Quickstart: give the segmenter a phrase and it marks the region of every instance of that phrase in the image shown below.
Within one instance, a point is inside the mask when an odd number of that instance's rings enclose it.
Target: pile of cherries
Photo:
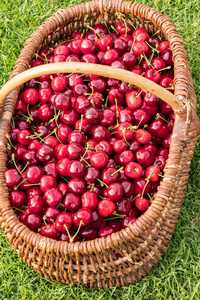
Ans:
[[[168,156],[175,115],[170,105],[162,101],[158,97],[131,84],[119,80],[92,75],[71,73],[73,74],[57,74],[40,76],[25,83],[16,104],[12,127],[7,137],[11,145],[8,157],[8,168],[5,172],[5,180],[9,189],[10,203],[21,222],[37,233],[50,238],[64,241],[73,242],[105,237],[126,227],[133,223],[147,210],[157,191]],[[57,62],[79,62],[103,64],[143,75],[173,93],[173,67],[172,54],[167,41],[163,41],[158,37],[150,37],[144,28],[134,29],[128,21],[120,20],[115,27],[109,28],[102,24],[87,29],[85,33],[77,31],[59,45],[42,48],[30,67]]]

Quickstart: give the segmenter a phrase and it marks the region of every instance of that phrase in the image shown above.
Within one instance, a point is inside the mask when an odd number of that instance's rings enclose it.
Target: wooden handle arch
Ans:
[[[0,93],[0,107],[3,110],[4,103],[7,96],[13,90],[17,87],[23,84],[29,80],[43,75],[58,73],[74,73],[93,74],[107,77],[116,79],[130,83],[155,95],[169,104],[174,110],[178,110],[182,108],[183,104],[180,100],[175,97],[172,93],[150,80],[140,75],[138,75],[129,71],[98,64],[94,64],[79,62],[63,62],[59,63],[46,64],[29,69],[19,74],[10,80],[1,88]]]

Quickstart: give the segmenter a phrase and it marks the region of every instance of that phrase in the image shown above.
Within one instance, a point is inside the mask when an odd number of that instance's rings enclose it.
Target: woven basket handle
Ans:
[[[0,91],[0,116],[3,109],[7,95],[13,90],[29,80],[44,75],[58,73],[74,73],[93,74],[121,80],[132,84],[155,95],[169,104],[174,110],[178,110],[183,107],[183,103],[178,99],[170,92],[164,88],[150,80],[140,75],[138,75],[129,71],[98,64],[94,64],[79,62],[63,62],[59,63],[55,63],[47,65],[38,66],[27,70],[19,74],[10,80],[4,85]]]

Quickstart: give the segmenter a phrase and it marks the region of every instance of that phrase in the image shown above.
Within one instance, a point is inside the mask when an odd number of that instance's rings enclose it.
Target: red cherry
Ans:
[[[123,198],[123,193],[124,193],[122,184],[120,183],[113,183],[109,185],[107,189],[107,194],[108,198],[114,201],[117,201]]]
[[[32,105],[36,105],[38,101],[38,94],[37,90],[33,88],[28,88],[30,89],[25,90],[23,94],[23,101],[28,104]]]
[[[84,193],[86,189],[86,182],[81,178],[74,178],[72,179],[68,182],[69,193],[70,192],[71,192],[77,195],[80,195]]]
[[[142,105],[142,101],[141,96],[137,93],[139,92],[133,91],[132,91],[126,95],[126,102],[129,109],[134,110],[138,108]]]
[[[90,209],[86,208],[82,208],[75,212],[75,213],[73,217],[73,220],[76,226],[80,226],[83,227],[87,225],[91,222],[92,218],[92,211]]]
[[[122,226],[123,228],[127,228],[129,224],[133,224],[137,219],[136,217],[132,216],[129,215],[129,216],[124,217],[122,220]]]
[[[31,197],[28,203],[28,206],[30,210],[34,213],[40,213],[44,205],[44,201],[42,197],[37,195],[36,195],[32,197]]]
[[[105,199],[101,200],[98,204],[98,208],[99,214],[103,217],[107,217],[113,213],[116,209],[116,205],[112,200],[108,199]]]
[[[19,208],[25,203],[26,197],[25,193],[21,191],[16,190],[12,190],[12,192],[11,190],[9,195],[10,199],[10,203],[12,207],[13,206],[17,208]]]
[[[135,204],[137,208],[141,211],[146,211],[149,206],[149,202],[146,198],[142,197],[139,197],[135,199]]]
[[[35,231],[39,228],[41,227],[42,223],[42,216],[38,214],[34,213],[30,213],[25,216],[25,223],[30,230]]]
[[[63,195],[59,189],[57,188],[51,188],[46,191],[45,192],[43,196],[43,200],[44,199],[47,206],[51,206],[55,207],[56,206],[62,201]]]
[[[114,228],[110,226],[106,226],[104,227],[100,229],[99,228],[98,235],[100,238],[103,237],[105,238],[115,232]]]
[[[126,175],[131,178],[136,179],[140,178],[142,176],[143,170],[142,166],[139,164],[135,162],[131,162],[127,164],[125,168],[125,175]]]
[[[81,196],[82,204],[82,208],[87,208],[92,210],[95,209],[98,203],[98,198],[97,194],[91,191],[87,191]]]
[[[57,230],[62,232],[66,232],[67,231],[66,228],[69,229],[71,228],[73,221],[71,214],[64,212],[65,213],[60,213],[57,217],[54,225]]]
[[[26,174],[26,176],[29,182],[34,183],[39,183],[41,178],[44,174],[44,172],[42,168],[43,167],[37,166],[31,166],[27,169]]]
[[[41,191],[45,193],[48,190],[52,188],[58,187],[57,186],[57,182],[55,178],[51,175],[43,175],[40,179],[40,187]]]
[[[6,183],[9,188],[13,188],[17,186],[21,181],[21,176],[19,172],[15,169],[9,169],[5,171],[4,175]]]
[[[145,174],[145,175],[151,182],[155,182],[159,180],[159,178],[158,174],[160,174],[160,168],[158,166],[152,165],[154,166],[150,166],[146,169]]]
[[[54,239],[57,239],[59,236],[59,231],[55,228],[54,224],[46,224],[48,225],[43,225],[41,228],[40,234],[43,236]]]
[[[90,161],[93,167],[97,168],[98,169],[102,168],[107,164],[108,158],[105,152],[101,151],[99,151],[95,153],[91,156]]]
[[[45,212],[44,217],[48,224],[49,223],[54,223],[57,217],[60,213],[60,210],[54,207],[48,207]]]
[[[84,175],[86,168],[86,167],[85,163],[83,163],[77,160],[73,160],[69,162],[67,166],[67,170],[68,176],[69,176],[73,178],[82,178]]]
[[[64,199],[63,203],[65,208],[70,211],[77,211],[81,206],[81,198],[79,196],[72,193],[67,193],[64,198]]]

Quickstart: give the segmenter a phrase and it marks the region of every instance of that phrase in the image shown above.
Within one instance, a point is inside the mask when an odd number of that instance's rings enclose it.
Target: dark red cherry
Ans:
[[[54,207],[48,207],[45,212],[44,217],[48,224],[49,223],[54,223],[57,217],[60,213],[60,210]]]
[[[147,208],[149,207],[149,202],[146,198],[142,197],[139,197],[135,199],[135,205],[140,211],[144,211],[148,209]]]
[[[117,201],[116,204],[116,209],[117,213],[124,215],[128,215],[129,212],[131,208],[131,202],[128,198],[124,198],[122,199]]]
[[[66,232],[66,228],[69,229],[71,228],[73,221],[71,214],[70,214],[66,212],[62,212],[64,213],[60,213],[57,217],[54,225],[57,230],[62,232]]]
[[[102,225],[103,221],[103,219],[101,215],[99,214],[98,210],[94,210],[93,212],[92,210],[92,219],[90,225],[92,228],[98,228]]]
[[[124,228],[128,227],[129,224],[133,224],[137,219],[136,217],[132,216],[129,215],[129,216],[124,217],[122,220],[122,227]]]
[[[55,228],[54,224],[46,224],[48,225],[43,225],[41,228],[40,234],[43,236],[54,239],[57,239],[59,236],[59,231]]]
[[[123,198],[123,194],[124,192],[123,187],[121,183],[113,183],[109,185],[107,191],[108,198],[114,201],[117,201]]]
[[[105,238],[115,232],[114,228],[110,226],[106,226],[104,227],[100,229],[99,228],[98,235],[100,238],[103,237]]]
[[[52,188],[57,187],[57,182],[55,178],[51,175],[43,175],[40,179],[40,187],[41,191],[45,193],[48,190]]]
[[[56,168],[57,172],[61,175],[64,176],[68,176],[68,166],[70,162],[70,159],[67,157],[62,157],[57,163]]]
[[[101,151],[98,151],[96,152],[91,156],[90,161],[93,167],[97,168],[98,169],[102,168],[107,164],[108,158],[108,157],[105,152]]]
[[[104,62],[109,65],[111,65],[112,62],[119,59],[119,54],[117,50],[115,49],[109,49],[111,50],[107,50],[104,55]]]
[[[44,205],[44,201],[42,197],[37,195],[36,195],[32,197],[31,197],[28,203],[28,206],[30,210],[34,213],[41,213],[42,209]]]
[[[141,149],[136,152],[136,161],[140,164],[144,166],[149,166],[154,163],[155,158],[154,154],[150,152],[149,151],[144,149]]]
[[[84,193],[86,189],[86,184],[85,180],[84,180],[81,178],[74,178],[72,179],[68,182],[69,193],[70,192],[71,192],[77,195],[80,195]]]
[[[68,137],[69,135],[72,131],[71,127],[70,127],[67,125],[61,125],[58,129],[57,134],[58,138],[61,142],[66,144],[67,142],[68,144]]]
[[[35,231],[39,228],[41,227],[42,223],[42,216],[39,214],[34,213],[30,213],[26,215],[25,219],[25,223],[30,230]]]
[[[84,177],[85,181],[90,183],[94,183],[96,182],[99,177],[100,179],[100,170],[99,172],[98,168],[92,167],[88,167],[86,170]]]
[[[140,194],[141,196],[142,192],[145,196],[145,194],[150,192],[151,188],[151,183],[149,182],[148,184],[147,181],[143,178],[138,178],[140,179],[136,179],[133,184],[134,184],[134,186],[135,194],[138,195]]]
[[[84,175],[86,168],[86,167],[85,163],[81,162],[77,160],[73,160],[69,162],[67,167],[67,171],[68,175],[69,176],[73,178],[82,178]]]
[[[82,208],[87,208],[91,210],[95,209],[98,204],[98,195],[95,193],[91,191],[87,191],[81,196],[82,204]]]
[[[67,193],[64,198],[63,203],[65,208],[70,211],[77,211],[81,206],[81,198],[79,196],[72,193]]]
[[[6,183],[9,188],[13,188],[17,186],[21,181],[21,176],[19,172],[15,169],[9,169],[5,171],[4,175]]]
[[[24,205],[26,198],[26,196],[24,192],[23,191],[13,190],[11,190],[9,195],[10,201],[11,206],[13,206],[17,208],[23,207],[21,206]]]

